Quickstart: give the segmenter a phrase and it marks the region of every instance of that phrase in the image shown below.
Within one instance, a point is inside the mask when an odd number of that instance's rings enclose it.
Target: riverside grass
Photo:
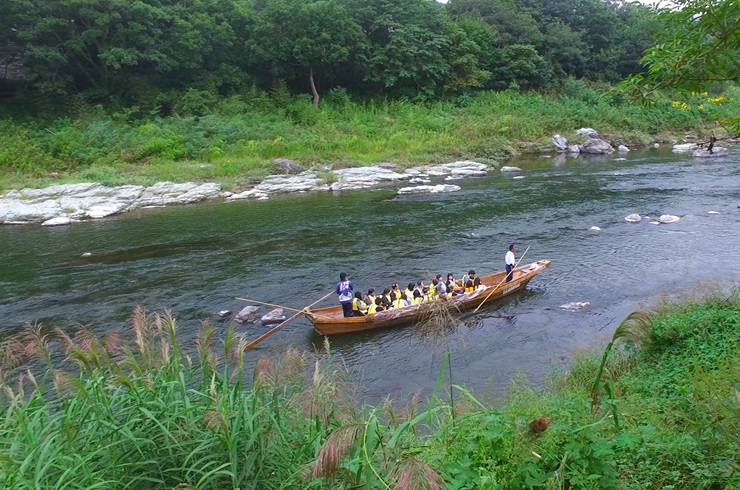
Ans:
[[[731,86],[721,97],[699,94],[675,100],[665,99],[648,108],[620,101],[604,87],[591,88],[573,79],[557,94],[520,93],[515,90],[481,93],[438,102],[412,102],[405,100],[372,100],[362,103],[353,102],[340,90],[329,93],[320,107],[315,109],[307,98],[281,93],[269,95],[253,89],[221,99],[206,113],[180,104],[177,115],[162,117],[149,115],[144,109],[135,107],[110,113],[98,106],[92,107],[79,98],[68,102],[64,117],[44,120],[10,104],[0,105],[0,189],[39,187],[59,183],[93,181],[109,185],[150,184],[159,181],[216,181],[236,191],[270,174],[274,157],[290,158],[331,178],[331,169],[390,161],[403,166],[467,159],[489,162],[524,152],[551,151],[550,137],[557,132],[578,143],[574,130],[586,126],[595,128],[613,143],[640,147],[690,132],[702,138],[717,128],[716,121],[733,117],[740,110],[740,89]]]
[[[73,337],[61,330],[32,326],[5,344],[2,353],[2,422],[0,430],[0,488],[301,489],[308,488],[431,489],[609,489],[740,489],[740,366],[740,288],[728,292],[715,291],[676,302],[665,301],[649,312],[632,315],[617,329],[603,357],[597,350],[578,356],[566,376],[553,377],[543,394],[529,388],[523,375],[512,381],[495,408],[485,406],[463,387],[446,385],[443,360],[434,392],[424,403],[417,395],[402,409],[387,400],[377,407],[358,407],[344,373],[334,366],[327,340],[324,352],[311,356],[289,349],[281,357],[260,357],[250,379],[243,366],[243,337],[230,329],[221,337],[206,323],[191,347],[178,342],[175,318],[168,314],[148,314],[137,307],[132,316],[130,332],[95,339],[81,328]],[[35,376],[24,367],[36,362]]]

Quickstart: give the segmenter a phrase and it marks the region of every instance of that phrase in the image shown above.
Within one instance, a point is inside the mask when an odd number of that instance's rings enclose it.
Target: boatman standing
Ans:
[[[336,286],[336,294],[339,295],[339,300],[343,309],[343,317],[349,317],[353,316],[352,309],[352,303],[353,295],[352,297],[353,287],[351,281],[347,280],[347,275],[343,271],[340,275],[340,280]]]
[[[505,256],[505,266],[507,275],[506,278],[506,282],[510,282],[513,277],[513,270],[516,264],[514,252],[514,246],[512,243],[509,247],[508,251]]]

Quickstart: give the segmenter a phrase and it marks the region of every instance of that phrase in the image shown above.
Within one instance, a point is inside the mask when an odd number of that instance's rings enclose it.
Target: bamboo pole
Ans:
[[[323,301],[333,294],[335,294],[335,290],[332,291],[324,296],[320,299],[313,303],[305,307],[297,313],[262,335],[253,341],[247,344],[244,348],[245,351],[250,349],[270,336],[282,328],[290,322],[297,318],[306,312],[307,310]]]
[[[486,297],[474,311],[474,313],[478,311],[481,307],[499,287],[505,282],[508,275],[507,273],[500,283],[494,287],[494,288]],[[512,269],[511,275],[513,280],[514,271],[526,254],[530,247],[528,246],[524,253],[520,257],[518,261],[517,261]]]
[[[290,311],[297,312],[301,312],[302,310],[297,309],[281,305],[269,303],[251,299],[237,297],[234,299],[238,300],[272,307],[281,308]]]

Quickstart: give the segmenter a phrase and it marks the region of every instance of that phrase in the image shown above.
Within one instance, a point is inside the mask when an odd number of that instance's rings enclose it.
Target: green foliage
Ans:
[[[355,103],[346,91],[335,89],[322,107],[314,108],[307,96],[294,97],[285,83],[278,83],[268,95],[249,85],[238,93],[214,99],[212,92],[193,89],[183,98],[174,97],[178,114],[167,117],[143,115],[142,107],[120,108],[110,115],[91,107],[85,115],[50,120],[3,120],[0,125],[0,183],[5,188],[28,184],[28,177],[42,178],[54,172],[67,181],[88,181],[97,166],[108,181],[116,180],[108,169],[137,181],[150,181],[153,177],[176,181],[213,179],[236,186],[240,172],[245,182],[271,167],[271,160],[280,156],[308,164],[357,165],[387,161],[407,165],[462,158],[500,158],[527,150],[527,143],[547,144],[551,135],[591,124],[623,143],[652,144],[655,134],[699,129],[708,134],[714,119],[737,114],[740,92],[728,89],[721,98],[698,94],[678,102],[667,98],[650,107],[610,102],[607,97],[598,97],[603,87],[580,80],[570,80],[553,96],[521,91],[526,87],[515,81],[503,92],[467,93],[463,99],[423,103],[378,99]],[[215,114],[184,116],[188,112],[202,111],[207,105],[216,109]],[[195,171],[202,162],[214,164],[206,171]]]
[[[568,489],[738,488],[737,456],[740,443],[740,393],[737,357],[740,353],[740,293],[736,290],[659,306],[653,314],[632,313],[617,329],[601,360],[596,353],[578,357],[566,377],[556,379],[547,391],[531,389],[521,373],[511,382],[495,409],[486,406],[447,376],[445,355],[434,391],[424,403],[418,396],[400,408],[387,400],[377,407],[357,408],[342,390],[347,379],[332,366],[328,343],[314,361],[294,350],[257,361],[251,384],[243,366],[245,339],[230,329],[221,338],[210,324],[201,329],[193,346],[178,342],[175,321],[169,314],[149,315],[137,308],[132,317],[128,343],[116,332],[97,340],[81,327],[73,338],[63,331],[30,326],[0,349],[1,406],[4,413],[0,427],[0,483],[10,488],[87,488],[104,480],[107,488],[272,488],[280,481],[280,488],[455,489]],[[42,373],[38,379],[24,368],[30,360],[30,355]],[[618,339],[640,347],[636,349],[613,349]],[[77,373],[60,369],[77,365]]]
[[[736,0],[702,1],[680,0],[676,2],[680,8],[662,9],[657,19],[660,29],[657,33],[654,45],[644,53],[640,63],[647,68],[647,73],[630,76],[620,85],[620,89],[644,103],[652,103],[661,92],[670,89],[685,93],[711,91],[716,92],[716,84],[735,84],[740,78],[740,66],[737,61],[737,53],[740,48],[740,4]],[[735,115],[723,122],[735,134],[740,133],[740,118]]]

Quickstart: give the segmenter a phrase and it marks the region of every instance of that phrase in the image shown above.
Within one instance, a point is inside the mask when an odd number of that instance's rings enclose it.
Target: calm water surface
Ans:
[[[400,398],[418,389],[431,391],[443,353],[450,350],[454,381],[480,391],[500,392],[520,370],[536,385],[552,371],[565,369],[575,353],[610,338],[616,326],[631,311],[663,294],[690,289],[703,282],[736,283],[740,272],[740,160],[737,156],[704,162],[662,150],[630,154],[623,162],[614,157],[557,159],[532,157],[506,163],[524,168],[523,178],[497,173],[485,178],[459,181],[461,193],[396,198],[395,189],[283,196],[260,202],[210,203],[183,207],[143,210],[111,219],[59,227],[21,226],[0,228],[0,330],[11,335],[25,322],[40,322],[70,330],[80,323],[100,334],[114,328],[124,328],[135,304],[157,311],[169,308],[177,315],[182,336],[191,340],[202,321],[220,310],[240,310],[236,295],[302,308],[332,290],[340,271],[347,271],[357,289],[379,288],[453,272],[457,277],[472,267],[480,274],[502,269],[507,244],[516,243],[518,255],[530,247],[524,262],[547,258],[554,263],[521,293],[461,319],[459,328],[436,342],[424,338],[415,328],[407,327],[331,338],[334,353],[352,372],[364,396],[372,400],[388,393]],[[304,318],[292,323],[253,350],[249,357],[275,354],[290,345],[305,350],[321,345],[322,339]],[[656,226],[648,221],[630,225],[623,218],[632,213],[654,216],[673,214],[682,217],[678,223]],[[570,312],[559,307],[571,301],[590,301],[588,309]],[[252,338],[266,331],[265,326],[238,326]]]

